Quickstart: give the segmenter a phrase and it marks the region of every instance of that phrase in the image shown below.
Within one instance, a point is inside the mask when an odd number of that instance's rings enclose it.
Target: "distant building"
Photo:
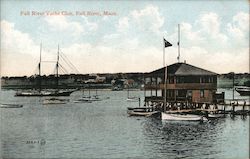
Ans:
[[[97,74],[96,78],[96,82],[99,83],[104,83],[106,81],[106,77],[102,76],[98,76]]]
[[[184,63],[175,63],[167,67],[167,81],[166,92],[167,92],[166,96],[168,102],[182,102],[203,103],[211,103],[214,101],[214,97],[217,89],[217,74],[213,72]],[[165,76],[165,67],[156,70],[145,74],[145,102],[164,102],[165,88],[164,82]]]
[[[97,75],[98,74],[91,74],[87,77],[89,78],[83,82],[88,83],[104,83],[106,79],[106,77]]]

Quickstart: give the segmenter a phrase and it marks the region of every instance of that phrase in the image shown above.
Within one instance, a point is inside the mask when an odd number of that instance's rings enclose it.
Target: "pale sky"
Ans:
[[[58,43],[60,45],[60,49],[82,74],[89,73],[145,72],[148,72],[163,67],[163,37],[174,45],[165,49],[166,57],[166,62],[168,65],[177,62],[178,23],[180,24],[181,40],[181,63],[185,60],[189,64],[193,65],[218,73],[239,72],[249,72],[249,1],[246,0],[216,1],[205,0],[181,1],[148,1],[144,0],[136,1],[86,1],[75,0],[67,1],[45,0],[26,1],[11,0],[5,1],[1,0],[1,76],[16,76],[31,75],[37,73],[37,65],[39,61],[40,44],[42,41],[42,60],[47,61],[56,60],[57,50]],[[53,73],[54,63],[42,63],[42,70],[43,74],[48,74]],[[103,15],[104,10],[113,15]],[[70,69],[65,66],[69,73],[75,73]],[[76,13],[85,12],[84,16]],[[87,15],[88,11],[92,15]]]

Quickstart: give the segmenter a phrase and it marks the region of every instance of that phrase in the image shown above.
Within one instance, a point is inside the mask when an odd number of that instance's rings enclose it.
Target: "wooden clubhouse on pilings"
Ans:
[[[167,69],[167,78],[166,83],[167,81],[166,92],[166,100],[168,107],[174,108],[174,106],[179,106],[182,108],[191,108],[195,107],[196,108],[200,107],[204,104],[208,105],[216,103],[217,79],[217,74],[213,72],[185,63],[175,63],[168,66]],[[156,70],[151,72],[144,75],[145,84],[144,88],[145,104],[150,105],[154,104],[154,105],[162,107],[164,103],[165,91],[165,67]],[[224,93],[223,96],[224,99]]]

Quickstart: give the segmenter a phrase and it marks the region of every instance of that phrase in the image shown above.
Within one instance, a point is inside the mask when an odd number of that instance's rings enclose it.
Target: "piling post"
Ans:
[[[138,98],[139,102],[139,108],[141,104],[140,103],[140,98]]]
[[[234,72],[233,71],[233,101],[234,99],[234,88],[235,76]]]
[[[235,115],[235,104],[233,104],[232,107],[233,110],[231,111],[233,111],[232,114]]]
[[[243,112],[245,109],[246,101],[244,101],[243,108]]]
[[[208,118],[208,111],[205,111],[205,117]]]
[[[245,100],[243,106],[242,110],[243,116],[248,114],[245,112],[246,101]]]

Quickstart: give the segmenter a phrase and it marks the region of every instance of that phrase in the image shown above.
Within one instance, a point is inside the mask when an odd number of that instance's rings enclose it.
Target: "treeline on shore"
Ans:
[[[128,87],[133,88],[140,88],[144,83],[144,73],[108,73],[104,74],[67,74],[61,75],[57,78],[55,75],[51,75],[45,76],[47,75],[40,76],[36,75],[30,76],[6,77],[1,77],[1,88],[6,88],[15,89],[26,88],[28,89],[36,87],[49,88],[96,88],[105,89],[105,88],[109,89],[116,86],[120,86],[124,88]],[[246,86],[250,86],[250,73],[231,73],[233,72],[225,74],[219,74],[217,77],[217,84],[218,88],[229,88],[233,87],[233,83],[236,87],[237,85]]]
[[[67,74],[61,75],[57,78],[55,75],[51,75],[45,76],[47,75],[40,76],[36,75],[27,77],[28,76],[10,77],[2,77],[1,80],[1,87],[4,88],[16,89],[21,88],[26,88],[28,89],[36,87],[49,88],[95,88],[106,89],[104,88],[110,89],[115,86],[128,85],[132,88],[140,88],[144,81],[144,73],[108,73],[106,74]]]

